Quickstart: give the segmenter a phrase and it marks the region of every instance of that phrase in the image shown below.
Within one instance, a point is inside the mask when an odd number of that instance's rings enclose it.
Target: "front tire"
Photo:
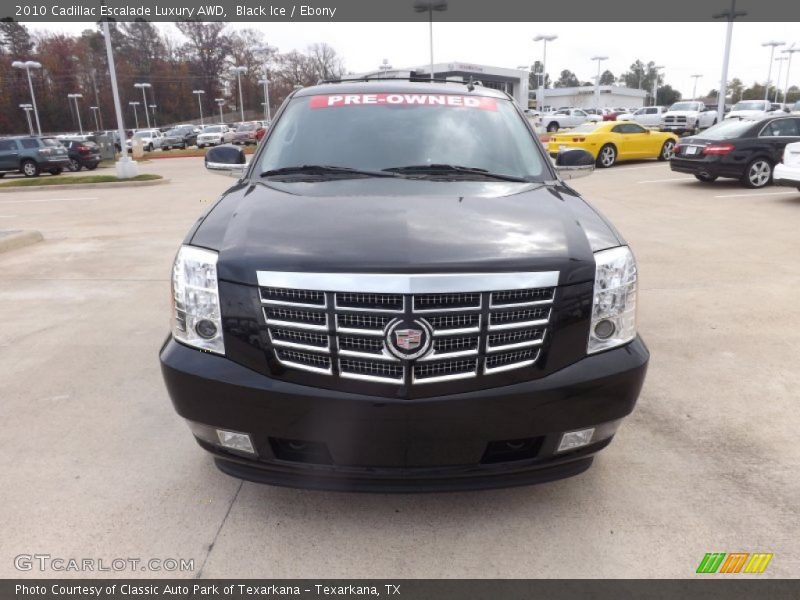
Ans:
[[[38,164],[34,161],[29,159],[22,162],[21,167],[22,172],[25,177],[35,177],[39,175],[40,171]]]
[[[552,122],[547,125],[546,131],[552,133],[556,133],[559,129],[559,124],[556,122]]]
[[[772,165],[767,159],[761,158],[757,158],[750,162],[747,166],[741,181],[747,187],[754,189],[762,188],[768,185],[772,179]]]
[[[674,150],[675,144],[674,140],[668,139],[664,143],[657,159],[661,161],[666,161],[671,159],[674,155]]]
[[[73,159],[69,159],[69,163],[68,168],[71,172],[76,172],[80,171],[81,167],[81,165],[77,160]]]
[[[607,144],[601,148],[596,161],[596,165],[601,168],[610,168],[616,163],[617,155],[617,149],[611,144]]]
[[[91,163],[93,164],[85,165],[85,167],[86,169],[92,171],[98,168],[99,163]]]
[[[54,168],[49,170],[49,173],[54,176],[59,175],[63,172],[63,169],[61,168]]]

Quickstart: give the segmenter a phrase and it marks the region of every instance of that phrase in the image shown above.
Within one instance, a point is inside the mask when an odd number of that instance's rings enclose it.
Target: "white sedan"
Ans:
[[[800,190],[800,142],[794,142],[785,146],[782,163],[775,165],[773,173],[773,182],[777,185],[796,187]]]

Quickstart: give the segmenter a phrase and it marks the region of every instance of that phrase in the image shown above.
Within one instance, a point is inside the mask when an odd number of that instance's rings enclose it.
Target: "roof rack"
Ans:
[[[394,77],[380,77],[362,76],[364,77],[353,78],[331,79],[320,79],[316,85],[325,84],[345,83],[354,82],[383,81],[406,81],[424,83],[430,82],[433,83],[446,83],[462,85],[467,85],[468,82],[437,78],[432,79],[424,76]]]

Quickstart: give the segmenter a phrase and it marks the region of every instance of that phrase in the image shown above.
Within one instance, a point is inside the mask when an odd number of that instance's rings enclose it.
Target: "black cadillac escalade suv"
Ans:
[[[594,159],[583,150],[565,150],[553,165],[524,116],[507,94],[474,85],[372,81],[338,82],[297,90],[286,100],[250,164],[235,146],[216,147],[205,157],[208,170],[235,174],[240,179],[195,223],[178,252],[173,269],[173,329],[160,354],[163,375],[175,408],[223,472],[257,482],[312,488],[391,491],[469,489],[528,484],[574,475],[589,467],[594,453],[608,445],[622,419],[632,411],[643,382],[650,354],[635,331],[637,264],[619,233],[562,180],[592,171]]]

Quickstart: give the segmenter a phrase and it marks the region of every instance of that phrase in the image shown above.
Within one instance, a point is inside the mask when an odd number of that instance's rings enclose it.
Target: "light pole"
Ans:
[[[666,68],[662,65],[655,65],[654,67],[655,75],[653,83],[653,88],[652,92],[653,100],[653,106],[657,106],[657,92],[659,75],[658,70]]]
[[[34,134],[32,123],[30,115],[30,112],[33,108],[31,104],[20,104],[19,107],[25,111],[26,118],[29,128],[30,135],[33,136]]]
[[[694,74],[690,76],[695,79],[694,80],[693,91],[692,99],[695,100],[697,99],[697,94],[696,94],[698,79],[702,77],[702,74]]]
[[[391,64],[390,65],[388,59],[384,58],[382,62],[379,66],[379,68],[382,72],[382,75],[385,77],[388,71],[392,70],[393,68]]]
[[[150,104],[148,105],[151,110],[153,117],[153,127],[156,128],[158,127],[156,121],[156,112],[157,105],[154,104]]]
[[[129,105],[133,107],[134,111],[135,119],[135,127],[138,131],[139,127],[138,118],[138,113],[137,108],[140,103],[137,101],[131,101],[130,100]]]
[[[775,62],[778,62],[779,66],[778,67],[778,74],[776,80],[776,88],[774,101],[777,103],[779,98],[780,92],[780,84],[781,80],[782,66],[783,62],[787,61],[788,57],[783,56],[775,59]]]
[[[241,120],[244,121],[243,97],[242,96],[241,73],[247,72],[247,68],[243,66],[235,66],[232,70],[236,73],[238,86],[239,96],[239,105],[240,110]]]
[[[447,10],[447,0],[415,0],[414,5],[414,12],[421,13],[427,12],[429,17],[429,36],[430,58],[430,79],[434,80],[434,62],[433,39],[433,11],[442,12]]]
[[[99,107],[97,106],[91,106],[89,107],[93,114],[96,126],[96,131],[100,131],[101,130],[98,118]]]
[[[608,60],[608,56],[595,56],[590,59],[597,62],[597,71],[595,91],[595,108],[598,109],[600,108],[600,87],[601,65],[602,61]]]
[[[718,100],[717,114],[720,121],[724,118],[725,112],[725,101],[727,94],[728,74],[728,70],[734,20],[739,17],[743,17],[748,14],[744,11],[735,11],[736,0],[731,0],[731,6],[729,10],[723,11],[712,15],[712,19],[724,19],[728,21],[726,39],[723,57],[723,61]]]
[[[30,61],[16,61],[12,62],[12,67],[15,68],[25,69],[27,74],[33,109],[37,127],[38,134],[41,136],[41,129],[37,106],[30,71],[30,69],[38,69],[42,66],[40,62]]]
[[[534,42],[543,41],[543,55],[540,84],[539,85],[539,103],[538,110],[543,110],[544,104],[544,95],[546,72],[546,53],[547,43],[555,40],[559,37],[557,35],[541,34],[533,38]]]
[[[197,95],[199,108],[200,112],[201,127],[204,125],[202,107],[201,96],[206,92],[203,90],[193,90],[193,94]]]
[[[79,131],[81,135],[83,135],[82,124],[80,116],[80,112],[78,102],[78,98],[82,98],[82,93],[70,93],[67,98],[74,100],[77,119],[79,127]]]
[[[121,179],[125,179],[134,177],[139,173],[135,161],[131,160],[127,153],[127,143],[121,102],[119,94],[116,73],[115,64],[111,42],[108,19],[101,20],[108,64],[117,123],[120,148],[120,158],[115,165],[117,177]]]
[[[771,83],[771,75],[775,49],[776,47],[785,45],[785,42],[776,41],[772,40],[764,43],[762,43],[762,47],[770,47],[770,54],[768,74],[767,80],[765,86],[765,93],[764,100],[768,102],[769,91],[769,87]]]
[[[220,124],[224,123],[223,117],[223,113],[222,108],[225,103],[225,100],[221,98],[216,98],[215,101],[217,104],[219,109],[220,117]]]
[[[146,95],[146,89],[151,87],[151,83],[134,83],[134,87],[141,89],[143,97],[143,102],[142,104],[145,112],[147,128],[149,129],[151,127],[149,117],[148,105]]]
[[[265,115],[267,122],[271,121],[271,109],[269,103],[269,85],[270,81],[266,77],[262,79],[259,79],[258,83],[264,86],[264,93],[265,101],[263,104],[265,108]]]
[[[786,84],[784,89],[783,102],[786,103],[787,101],[787,97],[790,81],[790,77],[791,59],[793,54],[800,51],[800,47],[797,47],[793,44],[792,46],[786,49],[782,50],[782,53],[788,54],[788,58],[786,80]]]

